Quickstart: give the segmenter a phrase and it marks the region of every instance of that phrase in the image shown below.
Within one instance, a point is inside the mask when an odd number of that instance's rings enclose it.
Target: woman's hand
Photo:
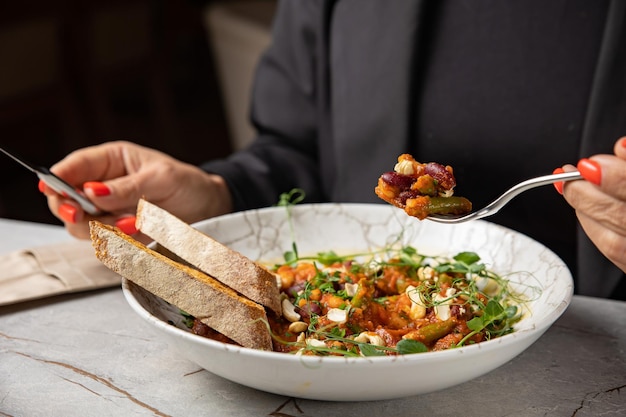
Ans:
[[[626,136],[617,141],[614,147],[614,155],[595,155],[578,162],[577,167],[581,174],[588,181],[573,181],[565,183],[562,188],[565,199],[576,211],[577,216],[585,232],[603,254],[622,270],[626,272]],[[562,167],[566,171],[574,170],[572,165]]]
[[[115,224],[127,233],[132,234],[136,232],[134,224],[137,201],[142,197],[168,211],[189,223],[230,212],[232,208],[231,196],[226,184],[220,176],[208,174],[197,167],[180,161],[158,151],[128,142],[118,141],[85,148],[73,152],[52,167],[51,171],[72,185],[83,190],[87,197],[106,214],[96,218],[105,223]],[[69,233],[78,238],[89,238],[88,221],[95,218],[84,212],[77,203],[60,195],[41,184],[40,188],[47,196],[50,209],[54,215],[63,221]]]

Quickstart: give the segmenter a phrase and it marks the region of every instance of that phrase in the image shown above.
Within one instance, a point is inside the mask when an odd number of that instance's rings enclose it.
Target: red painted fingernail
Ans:
[[[626,148],[626,137],[625,137],[621,139],[620,143],[622,147]]]
[[[555,188],[559,194],[563,194],[563,183],[561,180],[560,182],[556,182],[553,184]],[[553,174],[559,174],[564,172],[563,168],[556,168],[553,172]]]
[[[106,196],[110,195],[111,192],[109,187],[105,184],[100,182],[94,182],[87,182],[83,184],[83,188],[86,189],[91,189],[95,196]]]
[[[129,235],[137,234],[138,230],[136,227],[136,217],[132,216],[128,217],[126,217],[119,220],[115,223],[115,226],[119,228],[123,232]]]
[[[601,184],[601,168],[599,164],[595,161],[587,158],[583,158],[578,162],[577,167],[582,176],[588,181],[594,184],[599,185]]]
[[[46,185],[44,181],[42,180],[40,180],[38,184],[38,188],[41,193],[45,193],[46,189]]]
[[[75,223],[76,221],[77,210],[74,206],[67,204],[63,204],[59,206],[59,215],[63,220],[64,221],[68,223]]]

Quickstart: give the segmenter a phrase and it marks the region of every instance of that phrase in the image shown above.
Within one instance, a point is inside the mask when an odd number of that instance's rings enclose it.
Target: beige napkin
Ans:
[[[31,248],[0,255],[0,306],[30,300],[61,294],[102,288],[120,285],[121,277],[103,265],[96,257],[90,241],[77,241],[68,242]]]

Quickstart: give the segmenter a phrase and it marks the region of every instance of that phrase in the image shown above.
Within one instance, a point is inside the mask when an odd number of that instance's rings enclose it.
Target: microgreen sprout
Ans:
[[[284,258],[287,263],[292,263],[298,261],[298,252],[295,240],[295,234],[293,224],[291,208],[305,199],[305,193],[303,189],[295,188],[288,192],[280,194],[277,206],[286,208],[289,226],[292,239],[292,250],[284,253]]]
[[[483,311],[482,316],[476,316],[467,322],[467,326],[472,331],[464,337],[457,345],[457,347],[461,346],[473,336],[485,330],[487,338],[498,336],[511,332],[512,328],[509,324],[510,321],[516,321],[520,318],[517,314],[518,309],[517,306],[509,306],[505,309],[497,300],[489,300]]]

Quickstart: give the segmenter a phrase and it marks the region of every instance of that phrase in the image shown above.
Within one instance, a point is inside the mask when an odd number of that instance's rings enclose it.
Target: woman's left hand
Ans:
[[[580,160],[577,165],[579,171],[586,181],[571,181],[563,184],[562,191],[566,200],[574,209],[582,227],[591,240],[605,256],[626,273],[626,136],[616,142],[613,155],[604,154],[596,155]],[[570,171],[575,168],[571,165],[565,165],[562,170]]]

